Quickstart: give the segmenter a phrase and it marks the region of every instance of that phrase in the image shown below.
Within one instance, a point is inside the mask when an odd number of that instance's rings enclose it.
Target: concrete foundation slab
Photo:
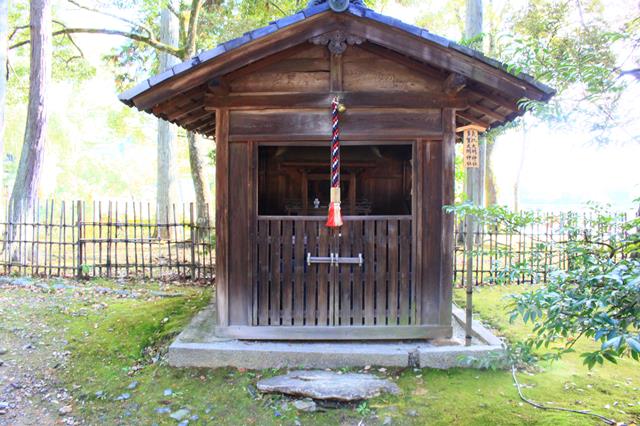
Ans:
[[[453,306],[453,339],[432,341],[336,342],[290,342],[244,341],[217,338],[214,334],[216,313],[214,307],[210,306],[199,313],[171,345],[169,349],[168,358],[169,364],[176,367],[205,367],[210,368],[231,367],[253,369],[280,368],[330,368],[376,366],[389,367],[426,367],[443,369],[462,366],[461,358],[468,355],[478,358],[503,350],[501,341],[480,323],[474,321],[472,346],[464,346],[464,311]]]

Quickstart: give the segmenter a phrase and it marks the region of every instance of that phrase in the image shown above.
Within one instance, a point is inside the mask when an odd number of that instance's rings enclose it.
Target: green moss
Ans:
[[[297,418],[305,425],[357,424],[366,416],[365,424],[380,424],[388,415],[399,425],[448,424],[480,425],[493,424],[579,425],[599,423],[585,416],[539,410],[520,402],[508,371],[389,369],[379,373],[396,379],[403,392],[398,396],[385,395],[369,401],[366,406],[347,406],[309,414],[299,413],[289,404],[284,407],[285,398],[273,396],[254,397],[252,390],[258,378],[283,373],[277,370],[259,371],[241,371],[233,369],[175,369],[153,359],[159,351],[164,351],[170,341],[211,298],[210,291],[189,287],[171,288],[186,295],[178,298],[122,299],[102,296],[74,297],[63,294],[51,295],[57,301],[46,308],[28,310],[30,316],[37,314],[48,324],[57,328],[67,337],[71,357],[61,377],[76,398],[76,410],[90,424],[177,424],[168,415],[155,413],[156,408],[167,406],[173,411],[186,407],[200,419],[189,424],[256,425],[292,425]],[[637,364],[630,361],[588,371],[576,354],[570,354],[559,362],[542,364],[539,372],[518,374],[527,396],[542,403],[579,409],[589,409],[620,421],[640,422],[640,370]],[[506,297],[522,287],[494,287],[482,289],[474,294],[474,307],[484,320],[499,328],[501,333],[512,339],[525,337],[530,329],[520,322],[512,324],[508,322]],[[126,392],[132,397],[124,401],[115,401],[116,396]],[[127,386],[134,380],[139,383],[136,389],[128,391]],[[146,284],[132,283],[132,287],[144,290]],[[163,389],[171,389],[174,395],[164,396]],[[97,390],[106,393],[102,399],[95,396]],[[455,296],[458,301],[464,296],[456,290]],[[589,342],[580,342],[581,347],[588,347]]]

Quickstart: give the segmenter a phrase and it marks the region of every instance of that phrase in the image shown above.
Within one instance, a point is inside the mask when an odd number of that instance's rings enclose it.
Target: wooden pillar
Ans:
[[[419,155],[416,162],[419,180],[417,189],[420,193],[418,197],[417,216],[417,268],[419,268],[420,303],[421,323],[425,325],[439,325],[441,320],[440,315],[441,291],[441,263],[442,203],[442,152],[443,142],[430,140],[419,142],[417,151]]]
[[[441,254],[441,276],[440,283],[441,287],[440,300],[440,324],[449,326],[451,323],[453,272],[454,228],[454,215],[451,213],[442,213]],[[442,153],[441,161],[442,167],[442,205],[453,205],[455,201],[455,147],[456,123],[455,110],[451,109],[443,109],[443,130]]]
[[[229,113],[227,109],[222,108],[216,110],[216,222],[216,297],[218,321],[218,326],[227,326],[229,322],[228,311],[228,246],[229,238],[228,219],[229,215],[228,206],[229,183],[228,176],[228,155]]]
[[[228,209],[227,258],[226,262],[228,322],[229,326],[240,325],[250,325],[252,316],[252,273],[254,266],[251,262],[251,255],[252,247],[256,242],[250,237],[253,232],[254,219],[252,213],[254,201],[253,178],[253,142],[234,141],[229,143],[227,156],[228,164],[228,182],[233,185],[233,190],[228,187]]]
[[[416,257],[417,309],[421,324],[451,327],[452,280],[453,270],[453,215],[444,213],[443,206],[454,204],[455,110],[445,108],[442,115],[443,125],[443,137],[441,141],[426,141],[418,140],[414,152],[414,188],[416,233],[415,237]]]

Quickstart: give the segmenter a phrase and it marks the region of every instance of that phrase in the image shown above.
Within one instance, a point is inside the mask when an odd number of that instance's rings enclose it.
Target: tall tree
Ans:
[[[171,207],[175,193],[175,145],[177,134],[177,127],[162,119],[158,119],[157,134],[157,178],[156,185],[157,221],[159,225],[170,223],[170,215]],[[166,45],[178,47],[179,41],[179,23],[177,17],[169,8],[165,8],[161,13],[160,34],[160,41]],[[171,68],[179,62],[179,58],[169,53],[159,51],[159,66],[161,71]],[[158,226],[158,233],[159,237],[168,237],[169,230],[168,226]]]
[[[6,92],[7,86],[7,58],[8,36],[8,0],[0,0],[0,195],[3,195],[4,191],[4,165],[4,141],[5,119]]]
[[[483,7],[482,0],[466,0],[465,37],[467,40],[471,40],[481,36],[483,31]]]
[[[465,38],[466,42],[480,49],[482,48],[483,22],[483,7],[482,0],[466,0]],[[478,168],[469,168],[465,171],[468,175],[466,181],[466,193],[470,201],[478,205],[483,204],[484,182],[484,168],[486,161],[485,138],[483,136],[479,142],[480,148],[480,163]]]
[[[28,108],[24,139],[16,178],[11,195],[10,200],[12,207],[12,218],[14,223],[24,214],[30,210],[37,195],[44,155],[48,117],[48,90],[51,77],[52,51],[52,33],[51,0],[30,0],[30,77]]]
[[[197,221],[198,225],[203,225],[209,220],[209,209],[211,197],[209,187],[209,181],[203,167],[205,156],[198,135],[193,132],[188,132],[188,141],[189,155],[193,185],[196,196],[197,214]],[[202,0],[193,0],[189,16],[187,37],[184,50],[185,54],[184,60],[191,57],[196,53],[197,32],[199,17],[202,7]]]
[[[181,0],[174,7],[172,3],[163,4],[150,0],[136,0],[124,3],[118,3],[118,7],[127,15],[117,15],[111,11],[88,6],[76,0],[67,0],[77,7],[118,20],[129,27],[128,29],[77,27],[69,27],[60,22],[59,27],[53,32],[53,36],[66,36],[85,33],[123,36],[130,40],[112,58],[113,62],[129,70],[134,67],[141,75],[158,70],[157,63],[153,64],[149,59],[162,52],[185,61],[197,53],[198,44],[209,47],[216,42],[232,38],[252,27],[263,25],[277,16],[282,16],[292,12],[301,6],[300,0],[285,0],[275,7],[270,0],[251,2],[236,0]],[[207,208],[210,200],[209,183],[204,169],[205,159],[203,144],[194,133],[187,136],[192,178],[196,194],[198,222],[206,221],[209,216]],[[158,35],[157,17],[160,12],[161,8],[168,9],[179,21],[179,36],[177,45],[168,42]],[[125,73],[119,76],[119,83],[124,84],[139,79],[140,75],[131,76]],[[28,39],[13,44],[10,48],[16,48],[28,43]]]

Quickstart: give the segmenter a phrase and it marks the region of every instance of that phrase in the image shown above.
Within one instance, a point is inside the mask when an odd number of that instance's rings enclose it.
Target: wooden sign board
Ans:
[[[478,131],[474,129],[465,129],[463,135],[463,164],[465,168],[479,168],[479,154]]]

